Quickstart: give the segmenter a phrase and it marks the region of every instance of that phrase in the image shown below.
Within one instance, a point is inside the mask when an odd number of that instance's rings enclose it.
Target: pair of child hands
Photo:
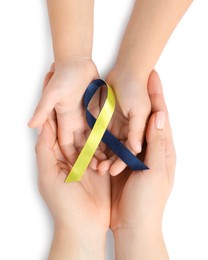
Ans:
[[[29,123],[30,127],[40,129],[52,111],[55,109],[57,120],[58,130],[57,130],[59,145],[64,155],[72,166],[85,143],[90,130],[86,122],[85,113],[83,106],[83,96],[86,89],[90,82],[100,77],[93,61],[87,59],[85,60],[77,60],[69,62],[65,64],[52,65],[50,71],[47,75],[47,83],[44,88],[42,96],[36,109],[34,115]],[[107,76],[106,81],[114,90],[117,100],[116,108],[112,119],[108,129],[120,140],[135,154],[141,153],[145,129],[151,106],[147,88],[147,80],[143,82],[137,77],[136,73],[126,71],[126,68],[117,68],[115,67]],[[114,176],[123,171],[126,166],[124,162],[106,148],[105,144],[101,143],[90,164],[91,168],[101,174],[108,172]],[[96,114],[100,112],[100,103],[98,98],[91,106],[90,110]]]

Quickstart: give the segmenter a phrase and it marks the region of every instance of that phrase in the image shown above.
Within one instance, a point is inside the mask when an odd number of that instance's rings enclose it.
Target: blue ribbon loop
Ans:
[[[102,138],[102,140],[116,155],[130,167],[130,169],[135,171],[138,170],[145,170],[149,169],[145,164],[138,159],[135,155],[130,152],[130,150],[125,147],[114,135],[109,132],[111,131],[106,130]],[[92,115],[88,109],[88,104],[89,106],[90,101],[98,89],[98,88],[104,86],[102,85],[106,85],[105,81],[101,80],[102,79],[97,79],[90,83],[84,95],[84,104],[86,111],[86,119],[89,126],[92,129],[96,121],[96,120],[93,115]]]

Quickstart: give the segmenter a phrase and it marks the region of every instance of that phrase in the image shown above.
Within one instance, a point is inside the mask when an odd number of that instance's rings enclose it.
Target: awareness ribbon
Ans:
[[[107,130],[108,125],[112,117],[113,113],[115,109],[115,98],[114,93],[111,87],[104,81],[100,79],[97,79],[90,83],[84,95],[84,106],[86,110],[86,117],[88,125],[92,129],[90,134],[83,148],[70,172],[67,177],[65,181],[66,183],[71,182],[75,182],[80,181],[92,158],[101,140],[121,159],[133,170],[145,170],[150,169],[134,155],[113,135]],[[98,89],[105,85],[107,88],[107,97],[102,109],[101,110],[97,119],[95,119],[88,109],[90,101]]]

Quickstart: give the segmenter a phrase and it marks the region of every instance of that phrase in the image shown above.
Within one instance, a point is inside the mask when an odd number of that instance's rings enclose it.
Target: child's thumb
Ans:
[[[130,117],[129,125],[128,142],[131,149],[135,154],[140,153],[142,149],[142,145],[144,134],[145,129],[146,121],[147,116],[146,113],[138,113],[138,112],[136,113]]]
[[[48,116],[54,108],[57,102],[57,94],[55,93],[56,92],[51,90],[44,92],[36,108],[33,116],[31,120],[29,121],[28,126],[32,128],[38,127],[44,124],[45,121],[47,120]]]
[[[147,148],[145,158],[145,163],[150,169],[157,170],[161,170],[166,164],[166,150],[167,140],[165,128],[165,113],[162,111],[153,114],[150,119],[148,125],[146,133]]]

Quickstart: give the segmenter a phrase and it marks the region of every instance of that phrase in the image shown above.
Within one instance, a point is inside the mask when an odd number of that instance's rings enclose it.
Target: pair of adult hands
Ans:
[[[167,110],[163,94],[161,82],[157,73],[153,71],[150,76],[148,82],[148,91],[151,104],[151,116],[148,123],[146,131],[146,143],[143,147],[141,156],[149,170],[144,171],[132,172],[127,168],[117,176],[113,177],[108,174],[101,175],[91,168],[88,168],[80,182],[72,183],[68,184],[64,183],[65,179],[71,168],[71,164],[62,151],[59,144],[57,136],[56,117],[54,112],[51,112],[39,133],[36,149],[37,160],[39,175],[39,185],[40,191],[54,217],[55,222],[57,226],[66,227],[70,230],[76,230],[76,232],[82,234],[89,231],[96,230],[105,233],[110,226],[113,231],[122,228],[140,228],[141,226],[151,226],[155,224],[161,223],[164,208],[173,184],[175,164],[175,151],[171,133]],[[48,85],[54,72],[53,67],[46,77],[44,83],[44,88]]]

